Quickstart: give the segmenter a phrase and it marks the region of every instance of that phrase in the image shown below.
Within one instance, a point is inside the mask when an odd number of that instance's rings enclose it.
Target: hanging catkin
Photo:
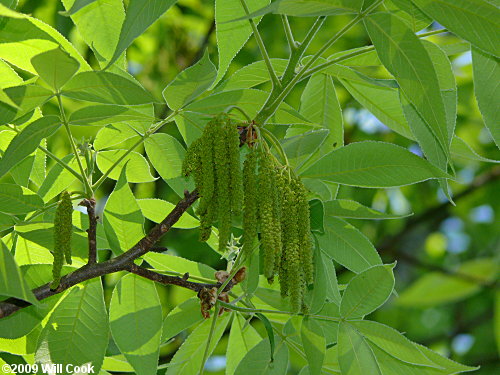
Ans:
[[[62,266],[64,262],[64,258],[66,258],[66,263],[70,264],[72,263],[71,254],[72,219],[72,211],[73,211],[71,199],[68,192],[63,192],[60,197],[60,200],[56,209],[54,221],[54,246],[53,255],[54,259],[52,272],[53,276],[53,281],[50,288],[54,289],[58,287],[61,277]]]
[[[257,241],[258,231],[258,211],[257,168],[257,152],[254,147],[252,147],[246,157],[243,168],[243,180],[244,200],[243,223],[243,250],[248,254],[252,251]]]

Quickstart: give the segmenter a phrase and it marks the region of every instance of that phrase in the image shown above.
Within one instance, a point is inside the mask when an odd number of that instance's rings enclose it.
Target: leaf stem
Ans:
[[[93,197],[93,192],[92,187],[91,187],[86,173],[81,160],[73,137],[71,131],[69,124],[65,115],[64,109],[61,97],[58,93],[57,98],[61,115],[61,119],[67,133],[71,146],[79,167],[83,181],[86,193],[88,197]]]
[[[269,130],[262,127],[258,128],[264,135],[272,144],[276,149],[278,153],[281,157],[283,160],[285,166],[289,166],[289,162],[286,154],[278,140]]]
[[[66,163],[51,152],[43,146],[40,145],[36,147],[43,152],[48,156],[67,170],[83,183],[83,179],[81,175]],[[15,126],[9,126],[10,128],[19,134],[21,131]]]
[[[248,20],[253,31],[254,36],[258,45],[260,51],[264,60],[272,82],[273,87],[277,87],[281,88],[281,83],[275,72],[266,49],[262,38],[255,23],[251,17]],[[248,7],[245,0],[240,0],[242,6],[247,16],[250,14]]]
[[[286,15],[282,15],[281,17],[285,33],[290,50],[290,51],[292,55],[293,51],[297,50],[299,47],[297,43],[294,38],[288,18]]]
[[[310,69],[309,71],[305,72],[302,78],[306,78],[310,76],[315,73],[319,72],[328,67],[332,65],[351,58],[368,53],[374,50],[376,48],[372,45],[364,48],[338,57],[328,61],[315,67]],[[444,33],[449,31],[446,29],[440,29],[436,30],[416,35],[420,38],[423,38]]]
[[[294,87],[302,78],[307,71],[322,55],[326,51],[348,31],[369,13],[383,2],[383,0],[379,0],[360,13],[340,30],[326,43],[313,56],[291,80],[286,85],[280,93],[274,99],[272,94],[263,109],[257,115],[255,121],[258,123],[265,123],[269,117],[273,114],[281,103]],[[317,23],[319,21],[318,17]]]

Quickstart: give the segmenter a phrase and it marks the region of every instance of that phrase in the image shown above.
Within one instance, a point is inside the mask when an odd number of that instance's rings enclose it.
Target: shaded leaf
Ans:
[[[23,187],[17,185],[1,183],[0,186],[0,205],[2,212],[13,214],[22,214],[34,211],[43,207],[43,201],[37,194]]]
[[[179,73],[174,79],[163,91],[163,96],[171,110],[178,110],[191,102],[206,91],[211,86],[215,79],[217,74],[216,68],[212,63],[209,58],[208,52],[205,52],[202,58],[194,65]]]
[[[112,57],[108,63],[108,66],[112,65],[118,58],[130,45],[134,40],[136,38],[140,35],[164,13],[177,1],[175,0],[130,0],[126,12],[126,16],[122,27],[117,45]]]
[[[106,308],[104,301],[102,285],[100,279],[94,279],[71,289],[67,295],[56,307],[38,340],[35,358],[35,362],[48,365],[61,363],[64,369],[68,363],[76,367],[90,362],[94,367],[94,371],[98,372],[102,364],[108,343],[109,328]]]
[[[110,178],[117,181],[122,170],[126,170],[126,177],[129,183],[140,183],[154,181],[155,179],[151,174],[149,165],[146,159],[140,154],[136,152],[131,152],[121,160],[108,176]],[[111,150],[107,151],[101,151],[97,153],[96,163],[100,171],[104,173],[108,171],[115,163],[127,153],[127,150]]]
[[[0,240],[0,245],[1,249],[0,254],[0,295],[17,298],[28,302],[39,307],[41,303],[39,303],[24,279],[11,253],[3,241]]]
[[[474,85],[475,95],[486,126],[497,146],[500,147],[500,128],[498,100],[500,96],[500,89],[498,83],[500,79],[500,64],[498,58],[484,53],[473,47],[472,52],[472,56],[474,79]]]
[[[410,215],[397,215],[384,213],[363,205],[356,201],[344,199],[337,199],[324,202],[323,203],[325,211],[325,215],[344,218],[363,219],[395,219],[405,217]]]
[[[316,321],[306,317],[302,320],[301,329],[301,337],[302,343],[309,365],[309,373],[312,375],[318,374],[319,375],[322,373],[321,369],[322,369],[326,348],[326,341],[321,326]]]
[[[41,143],[42,139],[49,137],[58,130],[61,125],[60,119],[56,116],[45,116],[27,125],[11,142],[0,160],[0,177],[9,171],[14,166],[19,163],[25,158],[36,150]]]
[[[231,327],[227,350],[226,375],[233,375],[237,366],[247,353],[261,341],[261,337],[248,321],[246,321],[241,314],[235,312]]]
[[[66,52],[59,48],[38,54],[31,59],[31,63],[40,77],[53,88],[57,91],[78,71],[80,64]]]
[[[163,322],[162,335],[162,342],[166,341],[199,322],[203,320],[200,308],[200,300],[196,297],[192,297],[179,304],[167,314]]]
[[[500,9],[494,4],[487,1],[477,0],[412,0],[412,2],[430,17],[438,22],[452,32],[481,49],[496,56],[500,56],[500,26],[497,21],[500,16]]]
[[[394,276],[392,271],[393,265],[379,265],[370,268],[355,276],[349,283],[343,295],[340,307],[341,316],[347,319],[351,319],[360,318],[374,311],[386,302],[393,290],[394,286]]]
[[[405,149],[396,145],[382,142],[366,141],[353,143],[331,152],[320,159],[300,175],[304,178],[316,178],[346,185],[366,187],[391,187],[407,185],[433,178],[452,178],[448,174],[440,170],[425,160]]]
[[[115,288],[111,299],[109,316],[111,333],[117,346],[127,359],[138,375],[146,375],[154,373],[158,367],[159,349],[161,336],[162,312],[160,301],[154,282],[133,274],[129,274],[121,278]]]
[[[145,199],[138,199],[137,201],[144,217],[156,223],[160,223],[175,207],[176,205],[170,202],[164,200],[153,198],[147,198]],[[199,220],[195,218],[186,212],[182,216],[173,226],[175,228],[179,228],[188,229],[195,228],[199,226]]]
[[[245,356],[239,364],[234,373],[236,375],[249,375],[253,374],[272,375],[285,375],[288,367],[288,349],[285,344],[281,341],[277,344],[276,352],[274,356],[274,361],[271,363],[270,354],[270,344],[268,339],[263,339],[260,343],[253,347]]]
[[[125,170],[122,170],[120,177],[116,183],[115,187],[108,199],[104,211],[104,216],[103,220],[105,233],[111,248],[115,254],[119,254],[127,250],[137,243],[144,235],[144,230],[143,228],[144,220],[138,205],[126,179]]]
[[[372,350],[364,337],[348,322],[340,322],[338,334],[338,360],[341,372],[344,375],[364,375],[368,374],[373,375],[383,375]]]
[[[83,72],[76,75],[64,86],[61,93],[65,96],[75,99],[108,104],[135,105],[151,103],[155,101],[153,97],[141,86],[137,83],[120,75],[108,72],[100,71],[93,71],[91,72]]]
[[[182,175],[182,165],[186,152],[184,148],[177,139],[167,134],[160,133],[158,134],[154,134],[146,139],[145,144],[146,152],[150,161],[155,169],[164,180],[168,180]]]
[[[353,226],[345,221],[331,216],[325,216],[325,235],[317,235],[319,244],[324,253],[345,267],[356,273],[362,272],[372,266],[381,264],[381,259],[371,242],[357,229]]]

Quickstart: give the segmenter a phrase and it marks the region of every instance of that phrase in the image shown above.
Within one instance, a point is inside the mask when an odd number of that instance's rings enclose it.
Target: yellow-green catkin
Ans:
[[[299,221],[297,207],[297,195],[293,188],[292,182],[288,180],[285,183],[282,208],[283,212],[282,226],[283,230],[283,243],[282,262],[283,276],[287,281],[288,294],[290,298],[291,307],[294,312],[299,311],[302,305],[302,301],[304,286],[304,279],[302,267],[300,260]]]
[[[309,203],[307,197],[307,191],[302,182],[297,178],[294,182],[294,188],[297,198],[297,206],[299,226],[299,242],[301,262],[303,268],[305,280],[303,281],[307,284],[311,284],[313,281],[313,244],[310,227],[310,216]]]
[[[217,131],[217,127],[216,120],[212,120],[206,125],[202,137],[203,141],[201,147],[201,161],[202,185],[202,189],[200,193],[201,200],[197,212],[200,217],[200,241],[206,241],[210,237],[212,225],[216,215],[215,208],[216,210],[217,199],[215,185],[216,187],[216,177],[214,171],[215,155],[214,151],[215,143],[215,138]]]
[[[269,154],[264,151],[259,151],[258,193],[260,213],[259,218],[261,237],[261,247],[264,257],[264,275],[271,283],[274,275],[276,252],[275,246],[276,246],[275,238],[277,234],[275,230],[273,210],[274,204],[273,200],[274,196],[273,192],[274,166],[273,162]]]
[[[66,259],[66,263],[70,264],[72,263],[71,254],[72,220],[72,215],[73,209],[71,199],[68,192],[63,192],[60,197],[60,200],[56,209],[54,221],[54,247],[53,254],[54,258],[52,274],[53,272],[53,281],[50,288],[54,289],[58,287],[60,281],[62,267],[65,257]]]
[[[232,218],[231,211],[231,184],[230,180],[231,176],[229,157],[229,151],[227,145],[225,126],[227,120],[226,117],[221,115],[214,124],[214,146],[215,178],[216,182],[215,187],[215,196],[217,200],[217,215],[219,234],[219,251],[224,252],[230,238]]]
[[[227,147],[228,149],[228,162],[230,166],[230,178],[231,200],[231,209],[233,215],[238,215],[241,211],[243,196],[242,174],[240,160],[240,136],[236,122],[227,117],[225,126]]]
[[[245,159],[243,169],[243,189],[244,193],[243,212],[243,238],[242,242],[243,246],[243,250],[248,255],[254,248],[257,241],[258,233],[258,192],[257,188],[258,184],[257,177],[257,152],[255,148],[251,148]]]

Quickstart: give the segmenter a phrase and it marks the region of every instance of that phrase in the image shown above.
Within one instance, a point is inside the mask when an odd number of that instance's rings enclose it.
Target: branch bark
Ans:
[[[85,199],[78,204],[86,207],[89,219],[89,228],[87,231],[88,237],[89,249],[88,264],[95,264],[97,261],[97,218],[95,212],[95,208],[96,202],[94,198]]]
[[[170,230],[173,225],[178,221],[183,214],[198,198],[198,193],[195,189],[192,193],[186,192],[185,197],[177,203],[173,210],[169,213],[163,221],[151,229],[149,233],[130,249],[118,256],[102,263],[90,263],[71,273],[63,277],[58,287],[54,290],[50,290],[50,282],[32,290],[37,300],[42,300],[51,296],[62,292],[73,286],[85,281],[119,271],[130,270],[134,267],[132,265],[134,260],[146,254],[161,237]],[[10,298],[0,303],[0,318],[8,316],[21,309],[30,305],[28,302],[14,298]],[[191,282],[183,284],[178,282],[177,278],[169,276],[161,275],[166,277],[161,278],[162,282],[166,284],[173,284],[195,290]],[[209,286],[216,287],[222,285],[218,283]],[[152,273],[146,272],[144,274],[149,276]],[[201,288],[207,285],[201,284]]]

